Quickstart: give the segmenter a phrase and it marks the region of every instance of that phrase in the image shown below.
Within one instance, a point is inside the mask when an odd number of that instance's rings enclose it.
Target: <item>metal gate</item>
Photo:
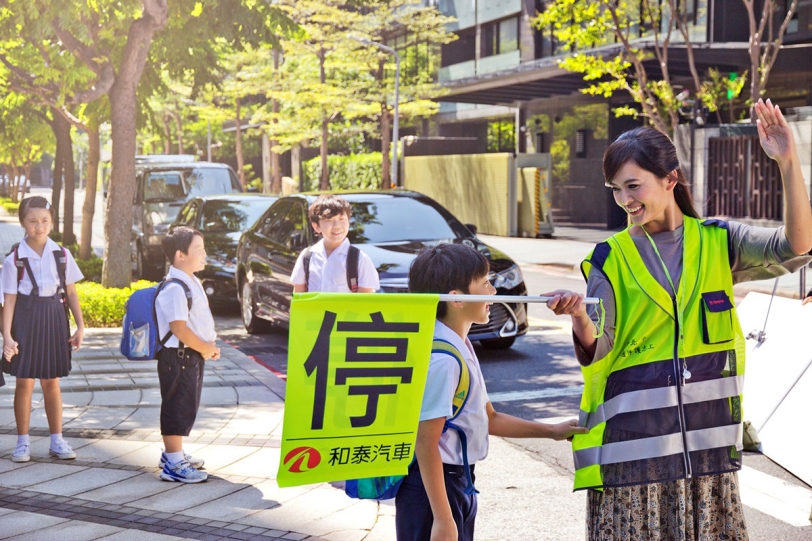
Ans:
[[[767,156],[762,149],[757,135],[727,136],[708,139],[707,215],[779,221],[783,220],[783,188],[779,169],[776,162]]]

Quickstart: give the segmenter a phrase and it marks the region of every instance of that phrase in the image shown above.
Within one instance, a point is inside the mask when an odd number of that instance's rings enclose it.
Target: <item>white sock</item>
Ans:
[[[165,453],[168,464],[175,464],[184,460],[184,454],[182,450],[177,452]]]
[[[25,434],[21,435],[18,435],[17,441],[17,445],[29,445],[30,447],[30,439],[29,434]]]
[[[52,447],[57,443],[62,441],[62,433],[54,433],[50,434],[50,439],[51,447]]]

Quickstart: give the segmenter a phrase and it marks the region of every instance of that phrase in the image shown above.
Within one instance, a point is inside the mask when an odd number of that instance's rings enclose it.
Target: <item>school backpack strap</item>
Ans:
[[[467,482],[465,493],[469,495],[479,493],[474,485],[470,470],[467,451],[467,436],[464,430],[454,422],[462,412],[468,400],[470,392],[470,372],[462,354],[454,345],[447,341],[440,339],[434,339],[432,346],[432,353],[448,354],[456,360],[460,368],[460,374],[458,382],[452,401],[452,416],[446,419],[443,429],[443,434],[450,428],[458,433],[462,450],[463,463]]]
[[[309,271],[312,254],[310,247],[307,247],[302,254],[302,260],[305,277],[305,291],[309,291]]]
[[[68,324],[68,328],[70,329],[70,311],[67,296],[67,285],[66,281],[67,265],[67,252],[64,246],[60,246],[60,249],[53,251],[53,253],[57,267],[57,272],[60,285],[60,294],[62,301]]]
[[[350,290],[354,293],[358,292],[359,263],[360,261],[360,251],[357,247],[350,245],[349,250],[347,255],[346,266],[347,283]]]
[[[19,259],[18,249],[20,244],[16,242],[12,249],[14,257],[14,264],[17,269],[17,284],[18,290],[21,281],[24,276],[25,269],[23,261]]]
[[[153,317],[155,322],[157,323],[157,310],[156,308],[157,298],[161,291],[168,285],[172,283],[178,284],[183,288],[187,301],[187,309],[191,311],[192,303],[192,292],[185,282],[177,278],[168,278],[160,283],[155,294],[153,305]],[[159,345],[163,347],[172,334],[171,329],[167,331],[166,335],[159,339]],[[179,349],[183,349],[183,345],[181,342]]]

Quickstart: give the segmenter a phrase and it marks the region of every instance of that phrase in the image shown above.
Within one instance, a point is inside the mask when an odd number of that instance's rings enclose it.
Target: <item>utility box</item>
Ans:
[[[403,162],[403,187],[427,195],[440,203],[462,221],[476,225],[479,232],[499,236],[521,236],[532,237],[553,235],[553,229],[549,197],[551,160],[549,154],[533,154],[490,153],[435,156],[407,156]]]

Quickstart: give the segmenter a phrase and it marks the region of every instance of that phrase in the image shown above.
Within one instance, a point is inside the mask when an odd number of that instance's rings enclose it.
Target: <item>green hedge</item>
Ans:
[[[15,215],[19,214],[18,213],[20,202],[14,203],[10,197],[0,197],[0,205],[10,214]]]
[[[371,189],[380,189],[382,173],[382,154],[378,152],[364,154],[354,154],[345,156],[331,155],[327,157],[331,189],[336,190]],[[321,158],[317,157],[303,163],[303,169],[305,180],[304,187],[309,190],[318,190],[321,173]]]
[[[125,305],[133,291],[153,286],[153,282],[141,280],[132,284],[129,288],[105,288],[99,284],[92,282],[80,282],[76,284],[76,288],[82,311],[85,327],[119,327],[123,321]]]
[[[85,281],[100,283],[103,269],[103,259],[93,254],[89,260],[85,260],[77,259],[75,260],[84,277]]]

